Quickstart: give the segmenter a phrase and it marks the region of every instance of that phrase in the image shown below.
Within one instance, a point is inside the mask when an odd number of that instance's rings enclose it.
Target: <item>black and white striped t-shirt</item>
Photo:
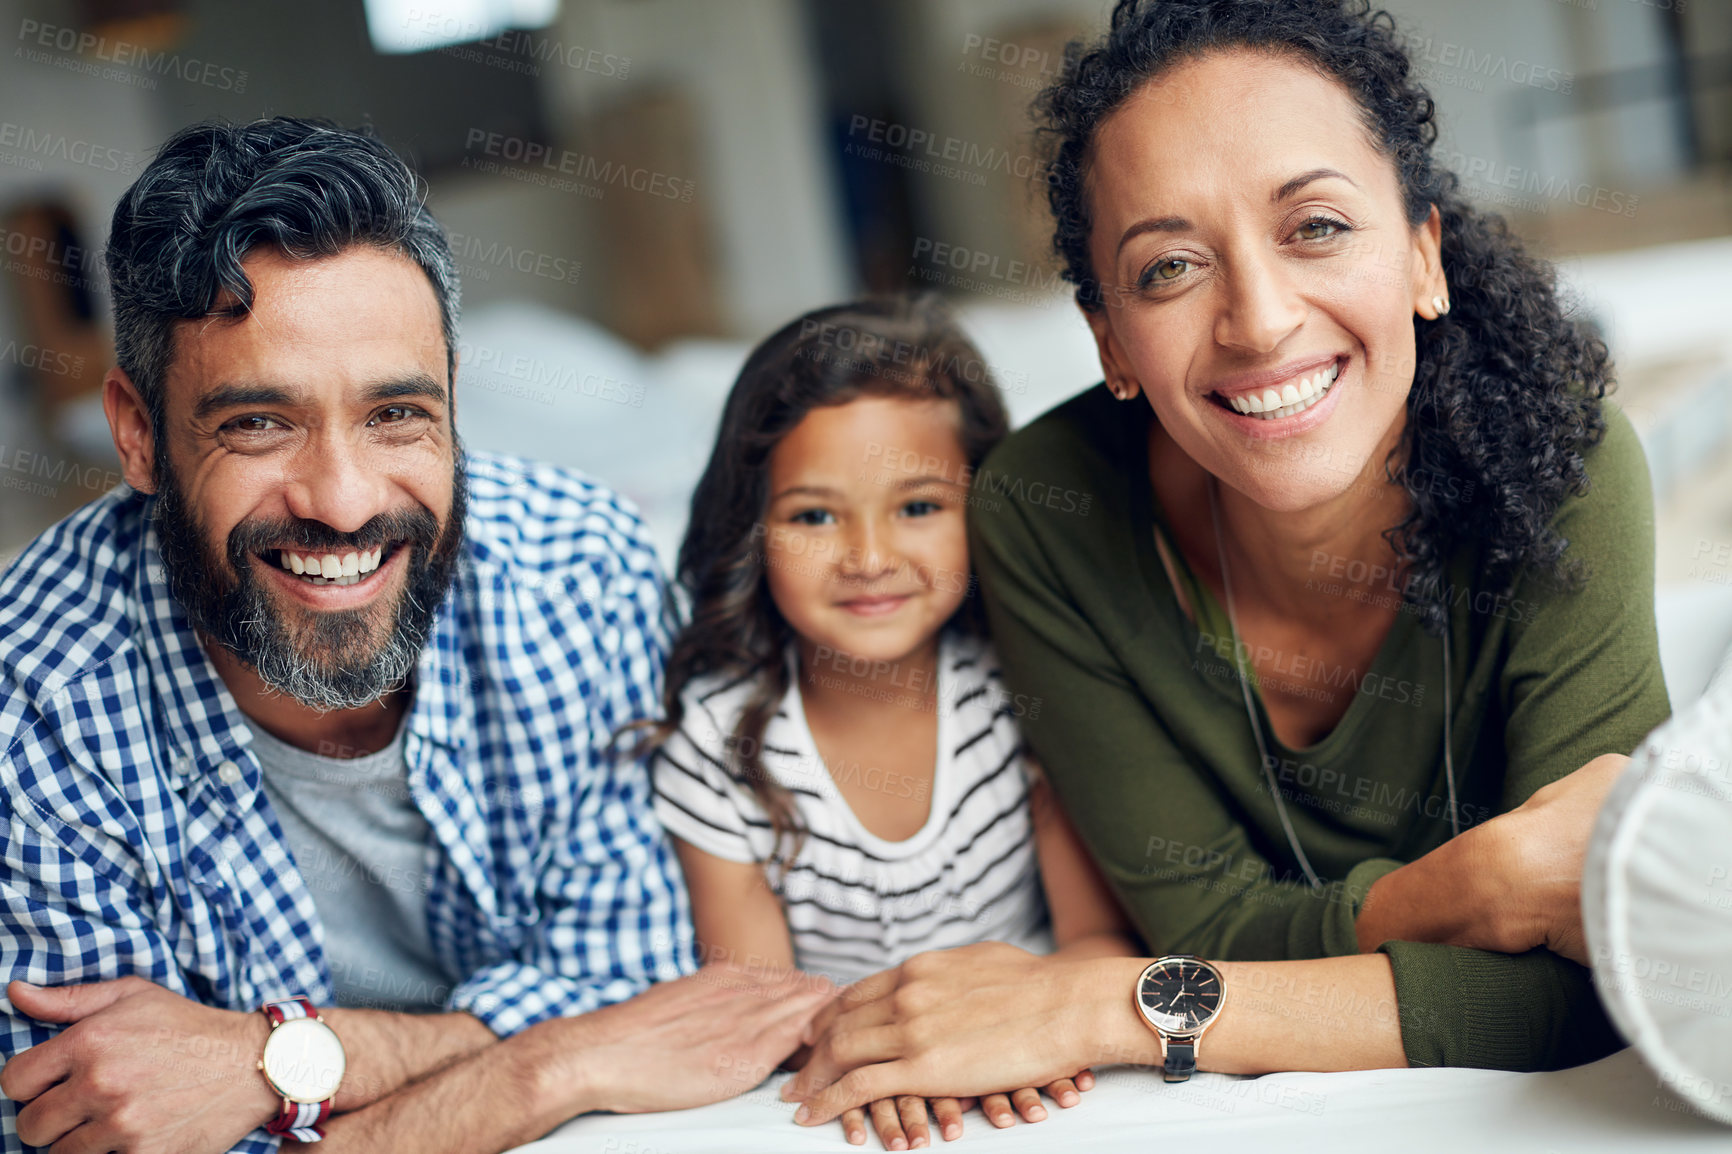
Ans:
[[[887,842],[864,829],[835,784],[856,774],[868,788],[917,791],[909,780],[870,765],[824,766],[806,722],[797,677],[764,735],[763,759],[774,780],[790,791],[805,838],[796,860],[769,880],[783,902],[797,967],[847,983],[899,963],[920,952],[1000,939],[1042,953],[1051,949],[1029,809],[1029,782],[1013,698],[1003,689],[990,646],[946,633],[941,640],[935,699],[939,745],[927,822],[907,841]],[[683,725],[657,753],[654,768],[657,815],[667,830],[698,848],[727,860],[768,862],[775,843],[769,820],[748,787],[727,770],[732,733],[751,690],[748,683],[704,679],[687,687]]]

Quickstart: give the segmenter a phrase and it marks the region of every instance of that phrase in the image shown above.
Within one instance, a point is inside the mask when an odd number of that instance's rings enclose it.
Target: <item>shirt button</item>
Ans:
[[[218,767],[218,779],[227,785],[234,785],[242,780],[243,775],[239,766],[233,761],[225,760]]]

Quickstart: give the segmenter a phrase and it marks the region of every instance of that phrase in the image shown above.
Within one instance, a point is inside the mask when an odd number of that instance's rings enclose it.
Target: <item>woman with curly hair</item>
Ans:
[[[1525,254],[1500,220],[1473,209],[1433,158],[1434,103],[1416,82],[1390,17],[1351,0],[1122,0],[1101,43],[1070,51],[1062,78],[1042,96],[1056,247],[1099,347],[1105,380],[1006,440],[980,470],[971,544],[1008,685],[1043,706],[1024,720],[1027,739],[1153,958],[1063,962],[991,945],[920,957],[868,980],[822,1021],[815,1059],[790,1089],[817,1122],[864,1098],[1034,1084],[1104,1060],[1247,1073],[1424,1065],[1551,1069],[1601,1057],[1619,1044],[1592,993],[1579,915],[1580,860],[1597,805],[1628,754],[1669,712],[1653,621],[1652,510],[1645,461],[1627,420],[1602,402],[1611,375],[1604,346],[1560,308],[1550,268]]]

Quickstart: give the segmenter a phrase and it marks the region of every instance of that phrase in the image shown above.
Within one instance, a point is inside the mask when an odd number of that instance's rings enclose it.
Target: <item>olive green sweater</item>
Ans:
[[[1150,949],[1232,960],[1303,959],[1356,952],[1355,916],[1372,882],[1448,840],[1450,825],[1443,757],[1443,645],[1404,610],[1365,675],[1310,666],[1289,673],[1355,696],[1335,729],[1310,748],[1290,749],[1275,740],[1259,696],[1253,696],[1290,820],[1303,850],[1326,885],[1319,893],[1306,884],[1281,826],[1236,678],[1227,614],[1171,549],[1197,622],[1184,613],[1154,545],[1157,531],[1171,541],[1147,477],[1148,405],[1119,403],[1098,386],[1055,408],[996,448],[975,478],[970,517],[972,552],[1008,686],[1031,701],[1022,723],[1061,800]],[[1573,592],[1526,574],[1502,597],[1475,586],[1474,557],[1458,556],[1450,572],[1451,731],[1463,829],[1510,808],[1603,752],[1628,753],[1669,714],[1653,619],[1653,512],[1645,458],[1626,417],[1607,405],[1607,436],[1586,453],[1591,489],[1561,506],[1553,523],[1588,576]],[[1543,949],[1516,956],[1440,944],[1387,942],[1408,1063],[1528,1070],[1565,1067],[1600,1057],[1619,1046],[1583,968]],[[1318,596],[1352,595],[1345,572],[1323,558],[1315,566]],[[1378,1008],[1339,1006],[1319,1011],[1376,1013]],[[1401,599],[1393,580],[1376,596]]]

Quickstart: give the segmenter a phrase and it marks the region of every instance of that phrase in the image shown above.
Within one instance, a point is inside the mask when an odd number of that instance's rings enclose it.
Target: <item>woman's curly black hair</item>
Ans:
[[[1411,65],[1391,15],[1359,0],[1119,0],[1104,38],[1092,47],[1071,43],[1060,78],[1035,101],[1048,163],[1048,197],[1055,220],[1053,245],[1082,308],[1098,311],[1106,302],[1090,263],[1087,176],[1096,129],[1133,91],[1177,64],[1223,50],[1251,49],[1295,58],[1344,86],[1357,103],[1371,142],[1396,168],[1409,223],[1417,228],[1436,205],[1442,222],[1442,260],[1450,291],[1451,311],[1435,321],[1415,317],[1417,362],[1405,436],[1385,468],[1390,479],[1404,484],[1412,512],[1384,535],[1408,567],[1406,601],[1434,633],[1443,629],[1452,593],[1444,570],[1459,546],[1479,546],[1479,569],[1489,584],[1507,587],[1524,567],[1567,584],[1579,577],[1550,521],[1564,498],[1588,488],[1582,452],[1605,434],[1601,403],[1612,377],[1605,343],[1560,305],[1550,264],[1529,256],[1500,216],[1475,210],[1460,194],[1458,176],[1435,163],[1436,105],[1424,87],[1410,79]],[[1440,475],[1471,483],[1447,486],[1425,483]]]

